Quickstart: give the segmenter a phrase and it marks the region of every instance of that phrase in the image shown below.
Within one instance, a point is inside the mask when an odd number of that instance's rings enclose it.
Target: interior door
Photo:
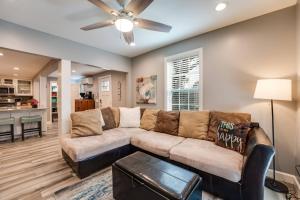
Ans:
[[[99,77],[99,107],[102,108],[110,106],[112,106],[112,91],[111,76],[106,76],[102,77]]]

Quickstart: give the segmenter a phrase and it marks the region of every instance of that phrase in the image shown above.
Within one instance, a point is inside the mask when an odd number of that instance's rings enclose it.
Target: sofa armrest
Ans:
[[[275,152],[270,140],[266,134],[263,129],[258,127],[259,128],[255,128],[250,132],[247,144],[245,155],[245,160],[242,174],[241,185],[242,183],[241,191],[243,200],[263,200],[264,196],[264,185],[266,174],[271,162]]]

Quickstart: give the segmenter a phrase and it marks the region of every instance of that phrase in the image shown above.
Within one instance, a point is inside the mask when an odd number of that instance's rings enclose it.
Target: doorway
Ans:
[[[107,107],[111,107],[112,105],[112,88],[111,79],[111,75],[106,76],[100,77],[98,78],[99,92],[99,107],[102,108]]]

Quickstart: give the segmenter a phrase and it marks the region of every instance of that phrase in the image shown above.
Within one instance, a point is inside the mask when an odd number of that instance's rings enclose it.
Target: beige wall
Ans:
[[[298,60],[297,64],[298,80],[297,88],[298,94],[297,112],[297,116],[298,134],[298,142],[297,154],[296,164],[300,165],[300,0],[298,0],[297,7],[297,62]]]
[[[127,102],[127,83],[127,79],[126,77],[127,73],[114,71],[105,71],[107,72],[100,73],[94,76],[94,86],[93,84],[94,89],[95,99],[99,99],[98,93],[99,91],[99,85],[98,78],[101,77],[109,75],[111,75],[112,87],[112,106],[119,107],[125,106],[127,105],[126,100]],[[121,84],[121,99],[120,96],[118,94],[118,82],[122,83]],[[98,106],[98,102],[96,102],[96,106]]]
[[[253,117],[253,121],[258,121],[270,136],[271,134],[271,123],[270,106],[269,102],[261,100],[254,100],[253,95],[257,79],[262,78],[292,78],[296,83],[296,47],[295,43],[296,33],[296,11],[294,6],[286,9],[269,14],[198,36],[148,53],[140,56],[133,59],[132,76],[132,88],[136,88],[135,79],[140,76],[158,75],[158,84],[157,99],[159,103],[154,107],[163,108],[164,104],[164,57],[199,48],[203,48],[204,104],[204,109],[214,110],[250,112]],[[295,174],[294,170],[296,155],[296,103],[295,102],[275,102],[275,123],[277,148],[278,170]],[[132,92],[133,105],[135,105],[135,89]]]

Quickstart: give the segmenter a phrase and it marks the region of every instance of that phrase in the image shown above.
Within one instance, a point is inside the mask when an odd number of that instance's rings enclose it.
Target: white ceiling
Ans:
[[[3,77],[21,79],[32,79],[52,58],[36,55],[5,49],[0,49],[0,53],[3,53],[4,55],[0,57],[0,76]],[[17,67],[20,69],[17,71],[12,68]]]
[[[136,47],[127,46],[125,42],[120,39],[120,34],[113,26],[88,32],[80,30],[80,27],[111,18],[110,16],[90,3],[86,0],[0,0],[0,18],[8,21],[28,27],[65,38],[102,49],[125,56],[133,57],[163,46],[206,32],[258,16],[287,7],[297,4],[295,0],[225,0],[228,4],[227,9],[221,12],[215,12],[215,5],[222,0],[155,0],[139,17],[153,20],[171,25],[173,28],[170,33],[162,33],[134,28]],[[115,8],[120,8],[114,0],[103,0]]]
[[[73,62],[72,62],[71,66],[72,72],[72,76],[70,77],[74,80],[78,80],[84,77],[92,76],[102,72],[106,71],[105,69],[88,65],[81,64]],[[58,72],[57,70],[48,75],[50,77],[58,78]]]

